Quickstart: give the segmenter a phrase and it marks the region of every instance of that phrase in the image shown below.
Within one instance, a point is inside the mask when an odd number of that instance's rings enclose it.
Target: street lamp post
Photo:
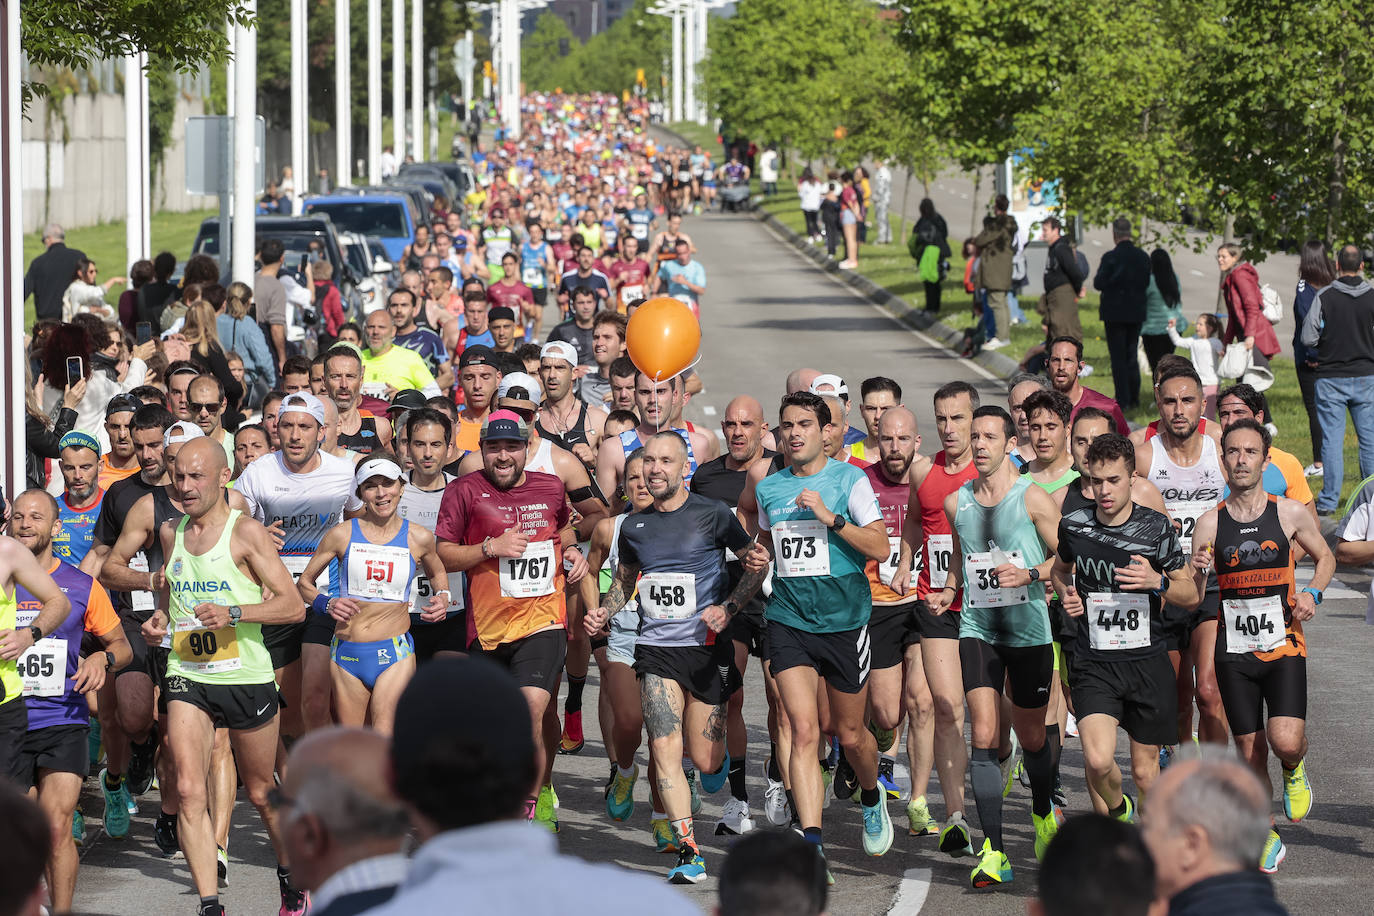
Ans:
[[[352,174],[352,139],[350,7],[349,0],[334,0],[335,10],[335,99],[336,151],[334,185],[347,186],[351,184]]]
[[[382,51],[381,45],[382,23],[381,0],[368,0],[368,184],[381,184],[382,125],[382,78],[381,73]]]

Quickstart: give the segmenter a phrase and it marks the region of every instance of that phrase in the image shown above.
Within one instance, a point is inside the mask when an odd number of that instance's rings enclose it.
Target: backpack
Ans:
[[[1283,319],[1283,302],[1278,292],[1270,284],[1265,284],[1261,287],[1262,315],[1272,324],[1278,324]]]

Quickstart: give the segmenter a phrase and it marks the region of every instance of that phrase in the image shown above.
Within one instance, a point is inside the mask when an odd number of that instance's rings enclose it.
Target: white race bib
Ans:
[[[1192,555],[1192,538],[1198,519],[1216,506],[1216,500],[1191,500],[1175,502],[1166,506],[1171,517],[1185,555]]]
[[[515,558],[501,557],[498,561],[501,596],[509,598],[524,598],[545,596],[554,593],[555,563],[554,541],[529,542],[521,557]]]
[[[410,569],[411,555],[407,548],[388,545],[378,545],[359,541],[351,544],[348,551],[347,586],[346,592],[350,595],[364,600],[382,602],[397,602],[406,600],[406,591],[410,581]]]
[[[154,610],[155,606],[155,596],[151,591],[145,590],[130,592],[131,610],[138,611]],[[130,559],[128,566],[131,571],[142,573],[146,576],[150,571],[146,554],[140,550]]]
[[[629,302],[644,296],[644,288],[642,284],[636,285],[626,285],[621,287],[621,299],[625,302]]]
[[[522,283],[532,288],[537,288],[543,285],[544,276],[542,268],[537,266],[533,267],[523,267],[521,274]]]
[[[410,614],[417,616],[425,610],[433,593],[430,579],[421,572],[414,579],[411,590],[412,600]],[[449,572],[448,577],[451,600],[445,615],[450,616],[464,610],[463,574],[459,572]]]
[[[679,573],[645,573],[638,582],[638,600],[641,611],[645,617],[658,620],[681,620],[693,617],[697,612],[697,604],[694,575]]]
[[[830,559],[826,527],[816,519],[778,522],[771,527],[775,556],[776,575],[786,578],[806,576],[830,576]]]
[[[889,554],[886,560],[878,564],[878,574],[880,582],[886,586],[891,587],[896,575],[901,553],[901,538],[888,536]]]
[[[967,607],[980,608],[1000,607],[1026,603],[1028,599],[1028,586],[1013,588],[1001,588],[994,571],[997,566],[990,553],[969,554],[965,559],[964,603]],[[1008,563],[1018,568],[1026,568],[1020,551],[1013,551],[1007,554]]]
[[[1088,617],[1090,647],[1095,650],[1106,651],[1147,648],[1151,642],[1149,596],[1145,594],[1111,593],[1090,593],[1087,597],[1086,613]]]
[[[39,641],[17,659],[17,672],[23,680],[23,695],[39,697],[61,697],[65,691],[67,652],[67,639],[47,637]]]
[[[946,585],[952,560],[953,548],[953,536],[949,534],[932,534],[927,539],[929,559],[929,577],[931,590],[942,590]]]
[[[363,382],[360,386],[360,393],[367,396],[379,399],[386,400],[387,396],[386,392],[387,386],[385,382]]]
[[[1227,630],[1227,653],[1270,652],[1282,645],[1286,637],[1283,602],[1279,595],[1245,599],[1226,599],[1221,602]]]
[[[304,571],[310,559],[310,555],[283,555],[281,558],[287,570],[297,581]],[[316,584],[317,589],[327,590],[329,583],[329,571],[327,566],[317,577]]]

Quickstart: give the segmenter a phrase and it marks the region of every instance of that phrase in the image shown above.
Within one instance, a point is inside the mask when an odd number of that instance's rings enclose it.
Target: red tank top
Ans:
[[[942,451],[933,458],[933,466],[917,489],[917,496],[923,533],[923,561],[917,584],[917,596],[924,599],[932,592],[931,571],[936,568],[937,582],[942,589],[952,561],[951,528],[943,507],[945,499],[967,482],[977,477],[977,469],[971,460],[961,471],[952,474],[946,471],[946,454]],[[960,611],[961,600],[957,598],[950,611]],[[936,550],[932,551],[931,538],[937,537]]]
[[[892,483],[876,463],[863,468],[877,496],[878,504],[884,520],[890,546],[888,558],[881,563],[871,560],[867,561],[865,568],[874,604],[898,604],[913,600],[914,594],[901,595],[884,583],[884,579],[891,580],[899,555],[900,543],[893,544],[893,538],[899,538],[907,514],[910,489],[907,482]]]
[[[1157,419],[1147,425],[1145,437],[1146,441],[1157,436],[1159,420]],[[1208,435],[1207,425],[1209,421],[1204,417],[1200,419],[1198,430],[1199,434]]]

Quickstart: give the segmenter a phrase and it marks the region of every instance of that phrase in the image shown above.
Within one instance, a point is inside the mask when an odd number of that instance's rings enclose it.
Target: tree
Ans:
[[[521,74],[527,91],[549,92],[559,87],[566,88],[571,84],[575,65],[574,59],[582,46],[562,18],[547,9],[537,18],[534,30],[526,35],[521,44]]]

